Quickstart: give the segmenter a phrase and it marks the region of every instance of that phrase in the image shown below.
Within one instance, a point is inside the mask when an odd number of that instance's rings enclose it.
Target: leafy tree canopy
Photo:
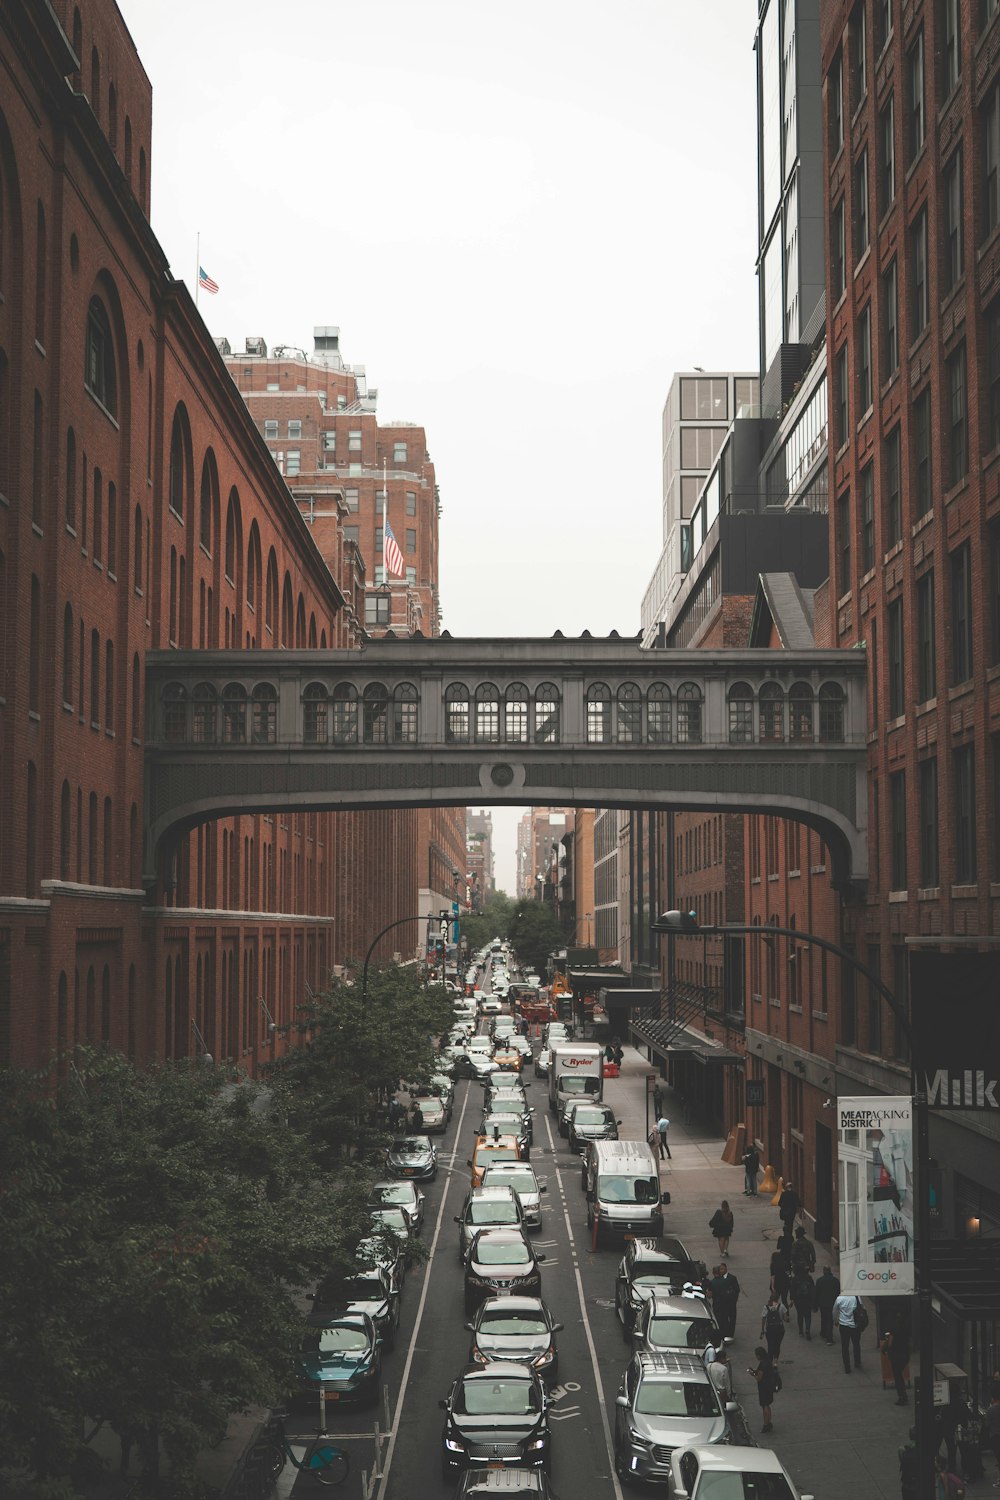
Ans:
[[[551,951],[565,946],[567,934],[548,905],[537,901],[520,901],[513,909],[507,935],[522,966],[533,969],[544,977]]]

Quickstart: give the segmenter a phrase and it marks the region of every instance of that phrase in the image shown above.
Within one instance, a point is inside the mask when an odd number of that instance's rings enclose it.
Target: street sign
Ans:
[[[765,1080],[746,1080],[745,1086],[746,1094],[746,1103],[747,1107],[763,1106],[765,1102]]]
[[[658,1075],[654,1073],[649,1073],[645,1074],[646,1090],[647,1095],[652,1095],[655,1089]]]

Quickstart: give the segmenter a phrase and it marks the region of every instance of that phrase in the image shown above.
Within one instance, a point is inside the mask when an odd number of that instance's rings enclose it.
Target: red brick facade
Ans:
[[[141,1060],[209,1051],[252,1068],[275,1044],[267,1020],[287,1021],[308,987],[324,985],[331,965],[362,954],[380,924],[416,911],[427,854],[427,818],[419,812],[242,817],[194,830],[154,890],[141,889],[145,652],[164,648],[346,645],[358,640],[357,606],[363,573],[354,548],[328,546],[329,568],[182,284],[174,282],[148,224],[151,90],[124,24],[110,0],[54,9],[32,2],[3,10],[0,41],[9,86],[0,105],[0,614],[3,646],[0,717],[0,1060],[37,1066],[75,1041],[109,1042]]]

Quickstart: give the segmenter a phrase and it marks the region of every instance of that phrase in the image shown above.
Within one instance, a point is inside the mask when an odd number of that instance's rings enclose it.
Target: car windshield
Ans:
[[[519,1114],[503,1112],[487,1116],[483,1123],[482,1134],[492,1135],[495,1128],[502,1134],[517,1133],[521,1123],[521,1118]]]
[[[430,1147],[425,1139],[416,1137],[394,1139],[390,1151],[402,1153],[427,1152]]]
[[[317,1328],[308,1332],[304,1344],[304,1352],[326,1354],[335,1353],[364,1352],[369,1346],[369,1340],[364,1328],[356,1326],[338,1325],[330,1327]]]
[[[516,1150],[505,1146],[499,1147],[480,1145],[477,1149],[477,1158],[484,1158],[488,1157],[493,1160],[501,1161],[518,1159]]]
[[[647,1379],[640,1382],[635,1401],[635,1412],[645,1415],[704,1418],[719,1415],[719,1407],[713,1387],[708,1382],[676,1381],[661,1379]]]
[[[603,1110],[593,1106],[579,1106],[573,1111],[573,1126],[596,1124],[604,1124],[607,1120],[609,1115]]]
[[[507,1171],[493,1173],[492,1169],[488,1169],[484,1177],[484,1185],[495,1185],[501,1183],[509,1186],[517,1193],[521,1194],[526,1193],[530,1194],[538,1192],[538,1185],[533,1175],[527,1172],[513,1173]]]
[[[541,1335],[549,1332],[544,1318],[539,1315],[522,1311],[497,1310],[483,1316],[478,1327],[478,1333],[482,1335]]]
[[[697,1318],[691,1319],[674,1316],[659,1316],[651,1318],[648,1329],[648,1338],[651,1343],[664,1347],[703,1349],[712,1342],[719,1330],[710,1318]]]
[[[422,1111],[431,1110],[432,1112],[441,1109],[441,1101],[436,1095],[420,1095],[414,1097],[413,1102],[419,1106]]]
[[[456,1411],[469,1415],[504,1415],[515,1416],[537,1414],[541,1409],[537,1391],[532,1382],[513,1378],[506,1379],[469,1381],[460,1386],[455,1406]]]
[[[412,1204],[414,1200],[413,1186],[406,1184],[384,1184],[376,1186],[373,1190],[373,1198],[378,1202],[386,1204]]]
[[[487,1240],[481,1240],[475,1252],[475,1259],[482,1265],[517,1265],[529,1263],[531,1256],[528,1247],[522,1242],[511,1240],[498,1243]]]
[[[345,1289],[349,1301],[364,1301],[385,1300],[385,1291],[381,1281],[377,1276],[364,1276],[360,1275],[349,1278]]]
[[[517,1205],[513,1202],[493,1201],[486,1202],[475,1201],[470,1206],[467,1222],[479,1225],[492,1223],[500,1224],[518,1223]]]
[[[631,1203],[652,1204],[659,1201],[660,1193],[658,1180],[650,1176],[632,1177],[624,1175],[606,1175],[599,1178],[597,1195],[600,1201],[608,1203]]]
[[[381,1211],[376,1211],[371,1216],[372,1227],[376,1230],[388,1230],[405,1238],[408,1231],[406,1218],[402,1210],[392,1208]]]
[[[652,1268],[648,1270],[635,1272],[632,1277],[633,1285],[642,1286],[651,1286],[672,1285],[677,1278],[663,1268]]]
[[[746,1471],[742,1473],[703,1471],[698,1492],[698,1500],[794,1500],[794,1495],[785,1477],[779,1474]]]

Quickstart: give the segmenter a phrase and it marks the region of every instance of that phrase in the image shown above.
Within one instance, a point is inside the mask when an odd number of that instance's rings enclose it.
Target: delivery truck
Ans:
[[[603,1052],[601,1047],[594,1043],[555,1042],[551,1050],[548,1075],[550,1108],[556,1115],[561,1135],[566,1135],[568,1128],[565,1116],[567,1106],[584,1098],[601,1099],[603,1094]]]

